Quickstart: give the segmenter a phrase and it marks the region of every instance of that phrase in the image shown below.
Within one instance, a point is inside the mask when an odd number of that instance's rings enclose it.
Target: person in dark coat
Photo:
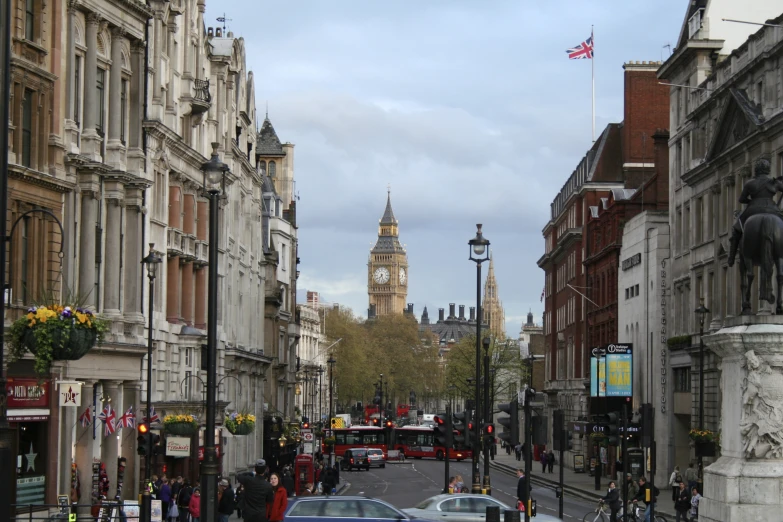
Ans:
[[[293,478],[289,469],[286,469],[283,474],[282,479],[282,485],[285,489],[289,498],[295,496],[295,482]]]
[[[610,481],[607,494],[599,499],[600,500],[607,504],[610,509],[610,521],[614,521],[617,519],[617,515],[622,506],[619,492],[616,488],[616,485],[614,481]]]
[[[324,495],[329,496],[332,494],[332,491],[335,487],[335,478],[333,468],[328,466],[327,465],[321,474],[322,486]]]
[[[339,485],[340,481],[339,472],[339,467],[337,463],[335,463],[332,468],[333,469],[334,479],[335,485]]]
[[[265,459],[257,459],[255,466],[255,471],[237,474],[237,481],[244,487],[242,512],[245,522],[266,522],[267,518],[267,507],[273,503],[274,497],[274,492],[272,486],[264,477],[267,468]]]
[[[546,451],[542,451],[541,455],[540,456],[540,462],[542,466],[542,473],[546,472],[547,467],[548,457]]]
[[[518,478],[516,495],[518,500],[518,507],[520,503],[524,506],[526,506],[530,491],[531,491],[531,485],[526,487],[527,481],[523,469],[517,469],[517,476]]]
[[[228,522],[229,516],[233,513],[236,504],[234,492],[232,489],[228,480],[222,479],[219,484],[219,499],[218,505],[219,521],[222,522]]]
[[[549,473],[553,473],[553,469],[555,461],[555,456],[554,451],[550,449],[547,455],[547,461]]]
[[[691,496],[687,489],[684,481],[679,483],[679,489],[675,505],[676,517],[675,522],[680,522],[680,520],[687,522],[689,518],[688,513],[691,507]]]

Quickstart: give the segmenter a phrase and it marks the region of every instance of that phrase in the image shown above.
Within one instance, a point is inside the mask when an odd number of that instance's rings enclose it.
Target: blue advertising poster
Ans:
[[[606,364],[606,396],[613,397],[633,397],[633,367],[632,344],[627,344],[611,344],[607,345],[605,358]]]
[[[591,351],[590,366],[591,364],[591,397],[606,397],[606,379],[605,350],[604,348],[593,348]]]

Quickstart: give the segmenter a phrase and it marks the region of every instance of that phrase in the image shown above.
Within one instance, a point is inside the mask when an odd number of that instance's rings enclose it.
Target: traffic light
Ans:
[[[564,451],[565,437],[564,432],[565,416],[563,410],[555,410],[553,413],[553,433],[554,451]]]
[[[161,437],[158,433],[153,433],[152,436],[152,454],[154,455],[158,455],[162,453],[162,449],[160,446],[161,441]]]
[[[454,437],[454,442],[457,447],[467,447],[466,441],[468,440],[467,429],[467,410],[459,413],[454,414],[453,430],[457,431]]]
[[[452,431],[451,420],[446,413],[439,413],[434,418],[435,423],[434,434],[434,439],[437,446],[441,446],[447,448],[451,448],[452,444]]]
[[[483,427],[483,431],[484,439],[487,444],[493,444],[495,437],[495,428],[494,424],[490,423],[485,423]]]
[[[374,426],[378,426],[379,424],[379,420],[378,418],[374,418],[372,419],[372,423]]]
[[[653,437],[653,425],[654,409],[651,403],[644,403],[641,408],[641,418],[642,432],[641,445],[644,447],[649,447],[652,445]]]
[[[302,420],[302,428],[305,429],[309,429],[310,427],[309,418],[307,417],[303,417]]]
[[[138,425],[137,430],[138,435],[137,438],[137,451],[138,455],[143,456],[147,456],[151,455],[150,440],[149,433],[149,429],[148,424],[142,423]]]
[[[611,446],[619,446],[618,425],[620,417],[619,412],[615,412],[611,412],[605,415],[605,421],[608,439],[608,444]]]
[[[506,428],[504,431],[497,436],[507,444],[513,447],[519,444],[519,404],[517,399],[515,399],[509,403],[503,403],[498,405],[500,411],[509,414],[509,416],[498,417],[497,422]]]
[[[393,427],[393,423],[391,420],[387,419],[384,425],[386,429],[390,429]]]

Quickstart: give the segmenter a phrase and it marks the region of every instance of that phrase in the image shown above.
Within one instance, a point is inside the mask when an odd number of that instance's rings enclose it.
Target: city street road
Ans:
[[[373,468],[369,471],[341,471],[340,480],[349,482],[352,486],[343,494],[352,495],[364,495],[385,500],[399,508],[413,507],[421,501],[442,492],[444,484],[444,461],[422,460],[409,460],[407,464],[389,464],[383,469]],[[494,497],[506,504],[512,506],[516,505],[516,494],[517,478],[493,469],[490,474]],[[537,502],[538,513],[558,516],[558,501],[552,489],[533,486],[533,497]],[[594,510],[597,504],[566,496],[564,503],[564,521],[582,520],[587,511]],[[470,461],[450,462],[450,475],[460,474],[470,488]],[[596,492],[596,501],[602,493]]]

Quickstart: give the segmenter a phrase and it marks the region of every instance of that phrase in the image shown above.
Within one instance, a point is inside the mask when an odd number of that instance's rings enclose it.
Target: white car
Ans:
[[[504,511],[516,509],[489,496],[480,494],[442,494],[426,499],[413,508],[403,509],[402,511],[413,517],[449,522],[482,522],[486,520],[486,508],[491,506],[500,507],[500,516],[502,521]],[[535,522],[563,522],[560,518],[538,513],[535,517]]]
[[[376,466],[381,468],[385,468],[386,463],[386,459],[382,450],[374,448],[367,449],[369,462],[371,467]]]

